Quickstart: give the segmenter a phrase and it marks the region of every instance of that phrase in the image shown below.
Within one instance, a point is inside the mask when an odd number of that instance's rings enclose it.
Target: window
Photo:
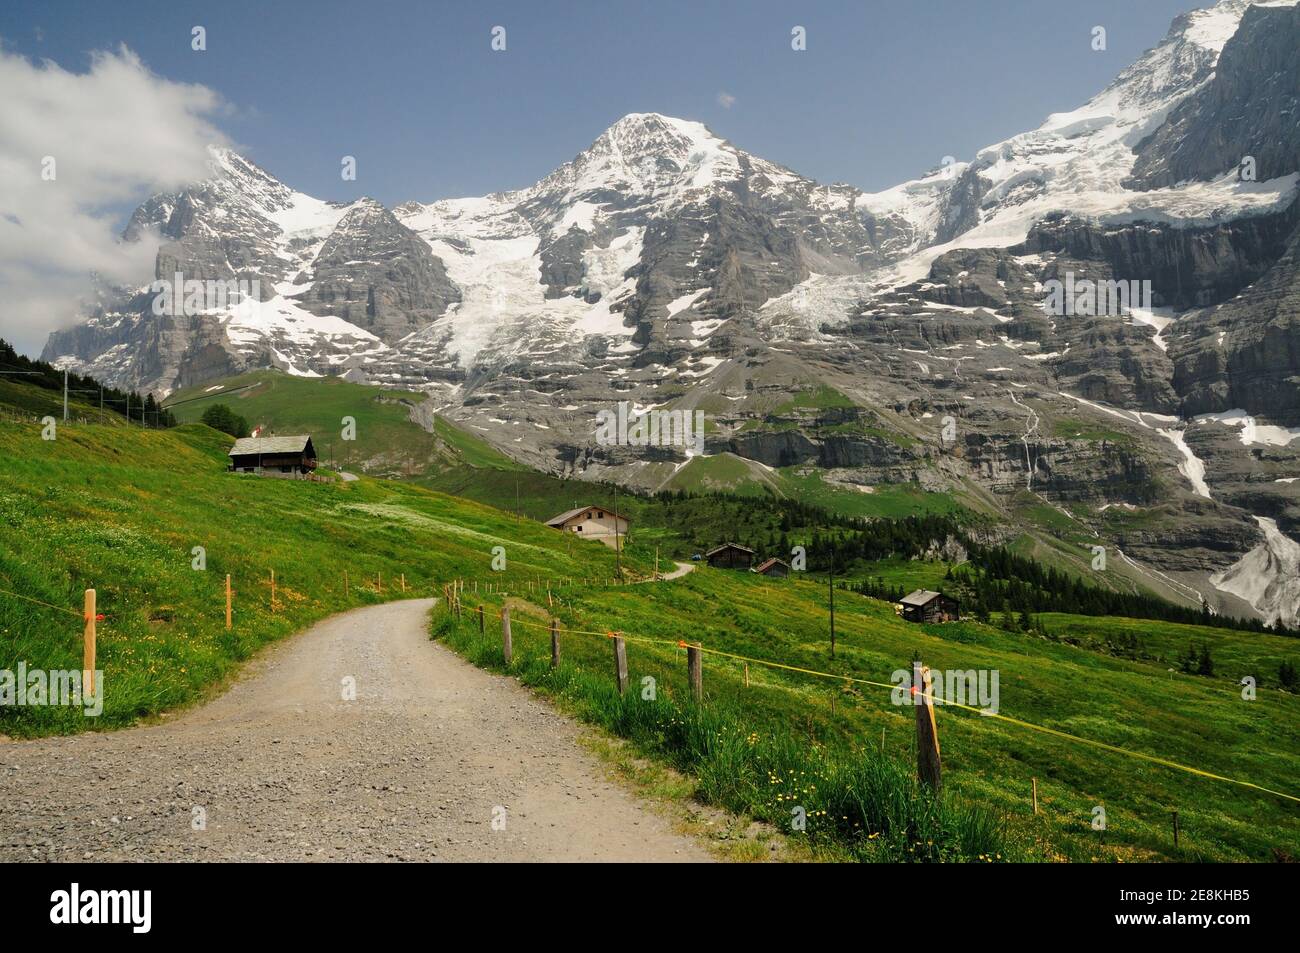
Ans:
[[[578,532],[582,532],[582,527],[583,526],[579,525],[575,527],[575,531]]]
[[[597,519],[603,518],[603,514],[599,511],[597,511],[595,515]]]

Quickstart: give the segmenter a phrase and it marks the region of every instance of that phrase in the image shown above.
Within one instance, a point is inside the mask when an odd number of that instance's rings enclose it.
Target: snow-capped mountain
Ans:
[[[1134,578],[1173,597],[1295,622],[1300,595],[1284,581],[1300,526],[1300,144],[1294,119],[1300,85],[1300,11],[1293,2],[1227,1],[1177,17],[1165,38],[1085,105],[884,193],[818,183],[739,149],[698,123],[645,112],[622,117],[572,160],[526,190],[386,208],[370,200],[335,205],[294,191],[233,152],[214,152],[211,178],[179,194],[152,197],[133,217],[125,238],[160,233],[157,278],[257,280],[260,300],[158,316],[149,287],[111,292],[87,322],[51,337],[45,358],[161,393],[259,365],[427,389],[439,409],[522,460],[565,475],[613,477],[645,488],[717,485],[708,458],[723,455],[758,484],[780,489],[782,475],[814,468],[825,481],[866,489],[892,481],[963,494],[1012,518],[1031,500],[1058,510],[1077,532],[1115,547]],[[710,418],[704,460],[681,448],[602,446],[593,441],[594,415],[621,400],[641,409],[701,410]],[[1049,314],[1044,288],[1072,280],[1146,283],[1152,294],[1119,317]],[[828,390],[840,396],[827,407],[799,396]]]

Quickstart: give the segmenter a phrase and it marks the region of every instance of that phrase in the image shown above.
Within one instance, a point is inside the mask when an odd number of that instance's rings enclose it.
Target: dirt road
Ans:
[[[411,600],[349,611],[266,651],[224,696],[161,724],[108,733],[0,743],[0,860],[202,860],[697,861],[710,859],[705,850],[603,775],[601,764],[575,742],[581,730],[508,678],[483,672],[426,637],[426,617],[433,600]],[[355,681],[355,700],[344,700],[347,678]]]

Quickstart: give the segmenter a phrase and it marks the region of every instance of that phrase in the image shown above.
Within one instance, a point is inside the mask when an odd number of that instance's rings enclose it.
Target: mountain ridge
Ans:
[[[159,229],[158,277],[260,278],[263,298],[225,311],[159,317],[148,313],[148,289],[124,289],[80,327],[51,336],[46,359],[164,392],[258,366],[426,390],[437,409],[526,464],[565,476],[618,480],[652,490],[709,471],[712,458],[738,459],[759,479],[766,468],[806,468],[841,486],[910,481],[935,490],[976,484],[1002,501],[1009,515],[1042,503],[1067,515],[1077,542],[1100,537],[1164,575],[1186,599],[1227,600],[1246,590],[1260,596],[1254,610],[1295,619],[1289,596],[1212,582],[1261,545],[1272,555],[1255,563],[1285,568],[1290,556],[1256,519],[1276,520],[1282,539],[1300,532],[1300,445],[1291,432],[1300,419],[1300,306],[1294,254],[1300,163],[1269,155],[1266,180],[1243,179],[1221,151],[1191,178],[1169,177],[1152,155],[1173,156],[1216,115],[1210,105],[1241,100],[1240,62],[1258,56],[1272,62],[1300,32],[1294,4],[1229,1],[1176,17],[1167,36],[1083,106],[882,193],[819,183],[739,149],[700,123],[652,113],[628,113],[584,150],[526,189],[386,208],[367,199],[331,204],[294,191],[234,152],[214,152],[214,179],[143,204],[127,230]],[[592,441],[592,415],[623,400],[635,409],[705,412],[709,425],[702,457],[678,447],[599,446]],[[1123,316],[1062,317],[1044,311],[1043,285],[1068,278],[1100,283],[1147,278],[1154,295]],[[834,407],[801,407],[797,396],[822,387],[841,396]],[[1269,104],[1291,102],[1297,80],[1265,86]]]

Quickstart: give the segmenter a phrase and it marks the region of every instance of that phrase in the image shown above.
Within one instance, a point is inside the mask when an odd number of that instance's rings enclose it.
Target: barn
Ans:
[[[316,454],[310,435],[295,435],[293,436],[253,437],[237,439],[229,454],[229,470],[233,472],[250,473],[288,479],[302,479],[316,469]]]
[[[959,601],[940,592],[925,590],[917,590],[905,596],[900,602],[902,618],[912,622],[936,622],[959,621]]]
[[[591,505],[573,509],[560,514],[547,521],[547,525],[565,532],[571,532],[579,535],[583,538],[598,540],[611,547],[616,547],[619,538],[627,535],[630,522],[627,518],[602,506]]]
[[[725,543],[708,551],[705,556],[710,566],[717,568],[727,568],[731,569],[742,568],[748,569],[752,564],[755,551],[747,547],[732,543]]]
[[[790,566],[778,558],[773,557],[768,559],[760,564],[752,570],[753,572],[776,578],[783,578],[789,575],[790,571]]]

